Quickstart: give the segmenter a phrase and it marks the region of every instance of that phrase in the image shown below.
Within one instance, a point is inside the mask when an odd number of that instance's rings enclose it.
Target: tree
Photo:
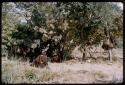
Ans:
[[[116,16],[114,13],[114,9],[116,13],[117,12],[119,11],[116,11],[113,7],[117,8],[115,7],[117,6],[115,6],[111,3],[104,2],[100,3],[90,2],[92,3],[86,3],[88,2],[84,3],[74,2],[70,3],[71,2],[67,3],[58,3],[58,8],[60,5],[60,9],[62,5],[63,11],[61,12],[66,12],[64,13],[68,15],[64,17],[66,18],[64,19],[67,19],[72,22],[70,22],[70,27],[73,28],[71,33],[74,33],[75,37],[74,35],[73,41],[77,40],[76,42],[77,44],[81,44],[81,48],[83,49],[83,59],[85,58],[86,50],[87,47],[93,45],[98,45],[101,41],[105,39],[106,36],[107,38],[107,36],[104,32],[105,28],[106,28],[108,32],[109,30],[113,28],[111,26],[115,25],[113,24],[112,23]]]
[[[69,30],[65,30],[68,31],[67,34],[69,33],[70,35],[72,32],[72,36],[73,34],[76,36],[73,36],[73,41],[76,41],[73,43],[77,44],[79,43],[84,50],[85,51],[86,46],[91,44],[95,44],[93,43],[98,44],[96,43],[100,42],[100,41],[97,42],[97,41],[98,40],[102,39],[101,38],[100,33],[98,34],[96,33],[99,27],[98,26],[100,23],[101,25],[101,17],[99,17],[96,15],[95,14],[93,7],[92,7],[94,3],[81,3],[74,2],[70,3],[60,3],[59,7],[60,5],[61,7],[61,5],[65,7],[66,8],[62,11],[66,14],[67,12],[67,16],[65,15],[65,19],[67,19],[67,20],[70,25],[69,27],[70,31]],[[98,38],[100,38],[100,39],[95,38],[96,37],[98,36]],[[86,53],[83,53],[83,57],[85,54]],[[94,39],[98,39],[96,41],[94,40]],[[68,35],[65,37],[69,37]],[[64,36],[63,38],[65,38]]]
[[[105,2],[99,2],[101,3],[93,2],[66,2],[68,3],[60,2],[51,2],[53,3],[47,2],[32,2],[28,3],[22,2],[16,3],[15,1],[16,8],[20,9],[20,11],[18,13],[24,17],[27,22],[25,25],[20,24],[16,25],[14,29],[17,29],[13,32],[13,36],[11,37],[18,39],[22,39],[27,42],[29,42],[27,40],[41,39],[44,42],[50,41],[48,40],[54,41],[54,44],[59,44],[59,47],[62,47],[67,54],[65,55],[69,54],[76,45],[80,45],[81,49],[83,53],[83,60],[86,56],[86,49],[91,46],[93,45],[97,45],[103,40],[107,37],[106,32],[103,31],[106,30],[113,34],[113,36],[122,35],[122,15],[121,11],[116,7],[118,6],[111,4],[113,3]],[[57,49],[56,46],[55,49]]]
[[[15,28],[15,24],[19,23],[19,15],[14,12],[15,10],[15,5],[12,3],[5,2],[3,3],[2,4],[2,49],[3,51],[9,49],[9,48],[13,42],[13,40],[11,36],[12,32],[14,32],[15,31],[14,26]]]

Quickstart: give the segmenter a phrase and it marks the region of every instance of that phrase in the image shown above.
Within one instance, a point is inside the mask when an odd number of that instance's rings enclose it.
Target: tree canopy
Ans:
[[[35,39],[39,39],[43,41],[46,41],[50,39],[55,40],[53,41],[58,42],[64,46],[65,50],[69,50],[69,52],[77,45],[81,45],[82,48],[85,48],[87,46],[94,45],[98,45],[101,41],[105,39],[105,35],[104,30],[106,29],[112,33],[114,37],[121,37],[123,33],[123,11],[116,5],[110,2],[66,2],[68,3],[60,2],[28,2],[30,3],[22,2],[17,2],[11,3],[7,2],[9,3],[2,3],[2,42],[4,45],[8,45],[9,41],[15,39],[22,39],[27,42],[31,43],[31,41]],[[20,14],[26,21],[27,22],[23,24],[20,20]]]

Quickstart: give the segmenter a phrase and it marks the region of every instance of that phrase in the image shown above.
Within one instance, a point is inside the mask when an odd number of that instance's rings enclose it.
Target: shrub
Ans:
[[[32,69],[27,69],[29,70],[25,70],[25,77],[29,80],[35,80],[37,77],[37,75],[36,75],[34,70]]]

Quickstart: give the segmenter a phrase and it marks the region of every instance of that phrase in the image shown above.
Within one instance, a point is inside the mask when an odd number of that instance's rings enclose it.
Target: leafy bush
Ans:
[[[37,76],[34,71],[35,70],[30,69],[32,70],[29,69],[25,71],[25,77],[29,80],[34,80],[38,77]]]

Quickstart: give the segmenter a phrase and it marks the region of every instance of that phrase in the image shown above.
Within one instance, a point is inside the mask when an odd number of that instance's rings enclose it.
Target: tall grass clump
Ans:
[[[56,73],[50,72],[52,71],[46,68],[39,68],[31,67],[28,62],[21,62],[17,60],[13,61],[15,60],[6,60],[5,62],[5,59],[2,63],[2,83],[6,83],[6,84],[10,83],[8,84],[15,83],[40,83],[47,82],[54,79],[56,77]]]

